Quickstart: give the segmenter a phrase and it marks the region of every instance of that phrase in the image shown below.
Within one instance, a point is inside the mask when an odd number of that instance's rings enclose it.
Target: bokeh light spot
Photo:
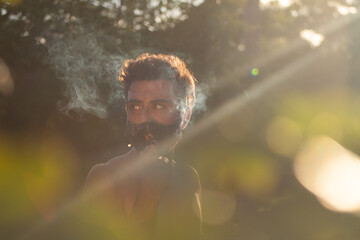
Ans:
[[[271,5],[276,4],[276,6],[280,7],[281,8],[286,8],[292,5],[295,1],[293,0],[260,0],[260,2],[261,6],[266,7],[271,7]]]
[[[278,184],[278,173],[277,168],[273,161],[266,156],[256,152],[243,152],[241,153],[233,153],[233,157],[229,160],[221,165],[219,169],[217,179],[222,188],[229,189],[233,191],[240,192],[252,198],[261,198],[272,192]]]
[[[324,35],[318,33],[311,29],[305,29],[300,32],[300,37],[309,42],[312,47],[317,47],[321,45],[325,39]]]
[[[301,151],[296,156],[294,164],[294,171],[296,176],[300,183],[317,197],[323,206],[331,210],[345,212],[355,212],[360,211],[360,158],[346,149],[329,137],[318,137],[308,141]]]
[[[224,223],[229,220],[233,215],[235,211],[237,205],[236,200],[234,196],[229,194],[217,191],[203,189],[202,199],[203,219],[204,222],[211,225],[218,225]]]
[[[28,195],[35,207],[44,218],[49,221],[53,220],[56,214],[56,210],[73,190],[76,175],[78,167],[77,164],[78,161],[70,146],[60,139],[52,138],[47,138],[44,142],[38,155],[39,166],[33,170],[24,172],[23,176],[24,182]]]
[[[300,125],[296,122],[289,119],[285,117],[280,116],[275,118],[268,127],[266,134],[266,140],[269,147],[274,153],[284,156],[290,156],[295,153],[302,139],[303,134]]]

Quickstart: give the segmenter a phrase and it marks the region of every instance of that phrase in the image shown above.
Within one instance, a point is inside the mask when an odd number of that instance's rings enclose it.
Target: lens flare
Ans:
[[[348,212],[356,212],[360,211],[360,158],[346,149],[329,137],[318,137],[307,142],[303,149],[297,154],[294,164],[294,171],[297,178],[303,186],[315,195],[323,206],[333,211]]]
[[[251,71],[251,75],[255,77],[256,76],[258,76],[260,72],[258,68],[252,68]]]

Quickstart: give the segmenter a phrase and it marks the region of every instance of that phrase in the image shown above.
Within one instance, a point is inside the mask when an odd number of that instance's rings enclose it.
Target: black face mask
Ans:
[[[174,146],[181,136],[181,132],[179,127],[180,125],[178,120],[175,124],[166,125],[153,122],[147,122],[140,124],[134,124],[127,121],[127,130],[126,135],[127,135],[131,145],[135,147],[137,151],[141,151],[148,145],[161,143],[164,140],[171,137],[176,137],[176,142],[170,147]]]

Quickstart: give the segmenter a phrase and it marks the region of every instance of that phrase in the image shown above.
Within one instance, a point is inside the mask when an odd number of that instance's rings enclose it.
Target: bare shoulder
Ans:
[[[178,201],[178,209],[184,213],[186,213],[194,217],[196,223],[193,225],[199,227],[201,230],[201,224],[202,218],[201,207],[202,191],[199,176],[197,172],[194,168],[189,165],[181,163],[174,163],[174,172],[172,181],[173,193],[175,197]],[[193,215],[194,211],[195,210],[197,217]],[[197,225],[200,223],[200,226]]]
[[[127,162],[135,157],[135,150],[133,147],[129,152],[123,155],[117,156],[109,160],[105,165],[109,168],[115,168],[119,166],[123,166],[124,164],[129,163]]]
[[[106,178],[109,176],[110,170],[107,164],[106,163],[104,164],[97,164],[91,168],[91,169],[87,176],[86,180],[86,184],[87,186],[92,184],[100,179]]]
[[[182,175],[185,176],[189,177],[193,179],[199,179],[197,171],[191,166],[187,164],[177,162],[176,164],[175,162],[175,168],[176,172],[177,172]]]
[[[180,183],[187,188],[190,188],[194,190],[194,191],[198,191],[199,187],[201,189],[199,176],[197,172],[194,168],[187,164],[181,163],[175,163],[174,168],[174,178],[175,182],[179,182]]]
[[[119,167],[120,167],[127,163],[130,159],[134,157],[134,151],[132,150],[127,153],[123,155],[114,157],[105,163],[102,163],[94,165],[89,172],[86,180],[87,184],[87,185],[92,182],[98,181],[100,179],[107,179],[111,177],[113,171],[114,172],[118,166]]]

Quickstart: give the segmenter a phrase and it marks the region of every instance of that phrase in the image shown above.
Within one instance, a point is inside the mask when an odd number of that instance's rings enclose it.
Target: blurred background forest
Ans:
[[[207,239],[296,240],[360,239],[359,220],[360,200],[358,172],[338,171],[330,181],[322,185],[339,191],[319,193],[301,176],[303,167],[309,170],[305,178],[310,179],[318,173],[310,170],[321,165],[312,150],[323,160],[329,154],[343,159],[350,155],[358,165],[350,169],[358,169],[359,160],[355,154],[360,154],[360,97],[358,93],[360,89],[360,18],[358,0],[90,0],[0,0],[0,239],[14,239],[35,228],[37,222],[53,222],[58,209],[72,201],[82,189],[87,174],[94,164],[104,162],[127,151],[127,143],[124,137],[125,115],[121,89],[117,81],[117,74],[124,59],[133,58],[144,52],[174,54],[184,59],[198,80],[198,104],[194,110],[193,120],[177,150],[175,160],[189,164],[197,168],[203,187],[204,228]],[[308,143],[308,139],[318,135],[328,136]],[[302,162],[302,158],[312,159],[309,166]],[[340,201],[349,201],[352,205],[336,205]],[[327,199],[327,195],[337,196],[339,200]]]

